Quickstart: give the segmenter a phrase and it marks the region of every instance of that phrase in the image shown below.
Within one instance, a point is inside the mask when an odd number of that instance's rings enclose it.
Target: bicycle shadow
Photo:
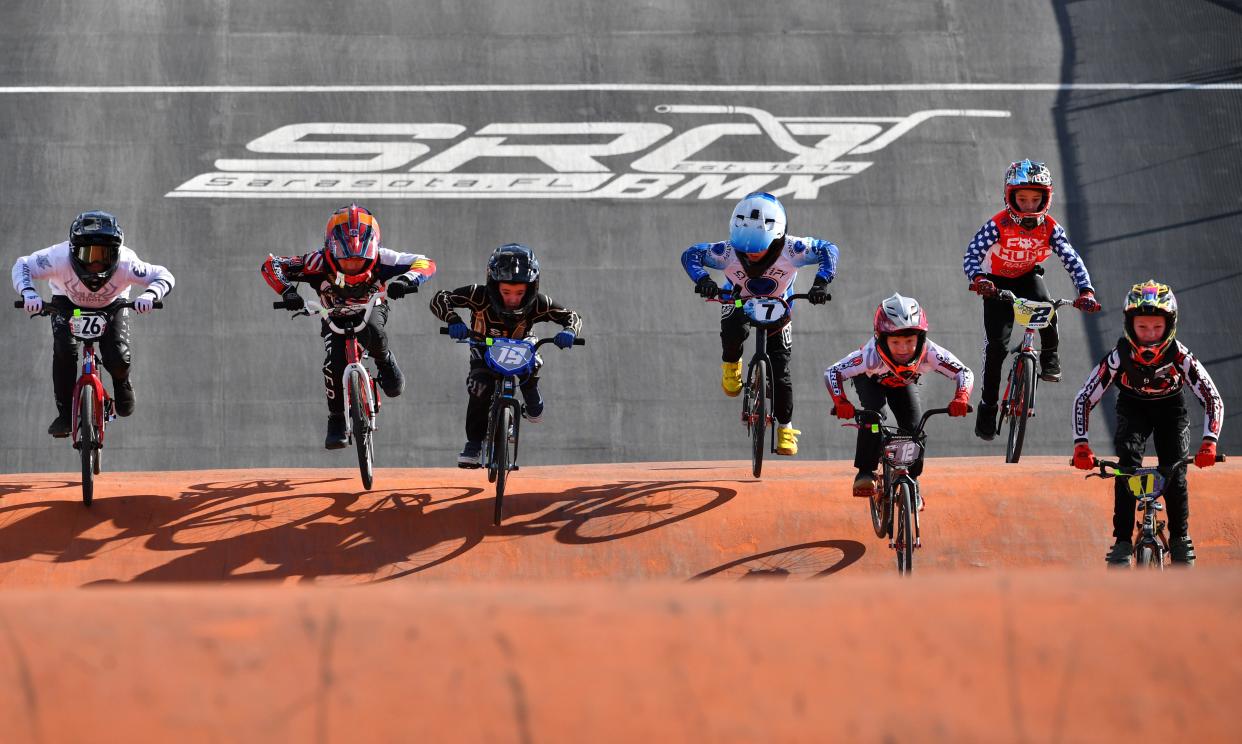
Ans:
[[[820,579],[842,571],[860,560],[866,552],[866,547],[863,543],[852,540],[825,540],[789,546],[737,559],[700,573],[687,580],[693,582],[713,578],[732,578],[738,580],[787,580],[791,578]]]

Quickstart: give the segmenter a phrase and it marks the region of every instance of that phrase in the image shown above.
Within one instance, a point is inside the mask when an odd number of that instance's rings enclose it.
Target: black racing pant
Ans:
[[[1147,438],[1152,437],[1160,467],[1172,466],[1188,455],[1190,442],[1189,419],[1183,395],[1179,394],[1160,399],[1142,399],[1125,395],[1118,395],[1116,408],[1117,422],[1114,444],[1119,463],[1124,466],[1141,466]],[[1189,510],[1185,468],[1179,468],[1174,478],[1167,483],[1164,495],[1170,537],[1175,539],[1187,535]],[[1136,519],[1136,500],[1130,492],[1124,479],[1116,479],[1113,522],[1115,538],[1130,541],[1134,535]]]
[[[324,344],[325,356],[322,369],[324,380],[327,403],[330,414],[344,414],[344,394],[342,384],[342,378],[346,364],[346,336],[334,333],[328,326],[326,322],[321,325],[321,334]],[[361,344],[374,360],[381,360],[389,353],[388,338],[385,330],[389,309],[387,305],[381,304],[373,308],[367,323],[360,331],[357,336]]]
[[[79,372],[79,357],[81,344],[70,335],[68,319],[58,315],[52,315],[51,320],[53,336],[53,349],[52,372],[55,401],[60,414],[67,414],[71,406],[73,391]],[[105,333],[95,344],[103,366],[110,374],[115,384],[128,380],[131,368],[131,357],[128,308],[117,311],[113,316]],[[54,295],[49,303],[63,310],[71,310],[77,307],[66,296]]]
[[[792,351],[791,323],[786,322],[783,326],[767,330],[767,354],[771,362],[774,414],[779,424],[788,424],[792,422],[793,408],[792,383],[789,368]],[[722,361],[732,363],[740,360],[750,331],[749,320],[742,309],[732,304],[725,304],[722,308],[721,325]]]
[[[997,404],[1003,364],[1009,349],[1014,321],[1013,304],[997,299],[984,299],[984,327],[985,335],[981,402],[990,405]],[[1017,297],[1048,302],[1051,298],[1042,279],[1042,267],[1037,266],[1033,271],[1016,278],[1007,278],[988,274],[988,278],[994,282],[998,290],[1011,290]],[[1046,355],[1057,351],[1059,342],[1056,317],[1054,314],[1051,325],[1039,331],[1041,343],[1041,354]]]
[[[911,432],[917,426],[922,415],[921,405],[916,386],[891,387],[880,384],[868,375],[860,375],[852,379],[859,399],[860,408],[882,411],[887,403],[894,415],[897,426]],[[869,427],[863,426],[858,432],[854,466],[860,470],[875,473],[881,458],[882,435],[870,431]],[[922,457],[910,467],[910,474],[916,478],[921,474],[923,467]]]
[[[472,359],[466,381],[468,399],[465,428],[468,442],[481,443],[486,437],[491,401],[499,378],[482,359]],[[538,384],[538,372],[540,363],[537,359],[535,370],[528,378],[520,382],[519,386],[524,400],[527,406],[537,406],[541,400]]]

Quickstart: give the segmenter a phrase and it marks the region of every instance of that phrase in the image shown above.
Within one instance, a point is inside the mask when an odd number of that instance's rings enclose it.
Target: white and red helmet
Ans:
[[[877,350],[885,364],[898,376],[908,379],[916,373],[923,351],[929,326],[926,314],[915,299],[895,293],[880,303],[876,311],[873,324]],[[919,338],[914,354],[908,362],[902,364],[895,362],[888,347],[888,338],[895,335],[914,335]]]
[[[1051,173],[1045,163],[1028,159],[1011,163],[1006,173],[1004,183],[1004,198],[1006,210],[1013,221],[1029,229],[1042,224],[1050,207],[1053,190],[1053,186]],[[1024,189],[1037,190],[1041,195],[1040,205],[1033,211],[1024,211],[1020,210],[1014,197],[1015,192]]]

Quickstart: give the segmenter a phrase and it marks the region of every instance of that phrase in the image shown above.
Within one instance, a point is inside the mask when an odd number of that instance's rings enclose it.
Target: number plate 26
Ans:
[[[762,324],[771,324],[779,321],[784,318],[788,311],[786,304],[778,299],[768,298],[749,298],[742,305],[744,313],[753,321]]]
[[[93,339],[101,337],[107,329],[107,319],[101,315],[76,315],[69,318],[69,326],[71,334],[76,337],[84,339]]]
[[[536,358],[533,345],[528,342],[520,340],[494,339],[487,348],[487,359],[490,366],[499,373],[509,375],[521,375],[528,371],[534,364]]]

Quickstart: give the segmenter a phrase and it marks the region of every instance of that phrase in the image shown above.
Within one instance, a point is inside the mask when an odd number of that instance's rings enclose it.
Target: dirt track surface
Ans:
[[[2,476],[0,484],[0,587],[69,587],[116,582],[189,582],[275,580],[288,583],[351,584],[400,579],[434,579],[460,581],[735,578],[762,575],[792,578],[894,571],[894,553],[872,531],[865,501],[850,495],[853,471],[846,462],[772,461],[759,482],[750,477],[748,463],[647,464],[525,468],[512,475],[503,526],[492,526],[493,492],[482,471],[439,469],[378,471],[373,492],[363,492],[355,470],[237,471],[144,474],[106,473],[97,480],[95,505],[88,509],[80,504],[78,483],[69,476]],[[1111,538],[1112,482],[1085,480],[1061,458],[1031,458],[1010,466],[994,458],[951,458],[931,461],[921,483],[927,505],[921,520],[924,547],[916,554],[916,572],[1043,566],[1098,568]],[[1238,467],[1230,461],[1211,470],[1190,472],[1192,528],[1202,565],[1242,565],[1242,504],[1237,500]]]
[[[389,585],[359,589],[134,588],[85,592],[10,591],[0,595],[4,642],[0,644],[0,715],[10,741],[584,741],[1100,741],[1141,730],[1150,741],[1236,741],[1234,706],[1242,689],[1242,642],[1235,631],[1242,616],[1237,569],[1155,576],[1081,572],[961,574],[906,581],[885,575],[833,582],[486,584]]]

